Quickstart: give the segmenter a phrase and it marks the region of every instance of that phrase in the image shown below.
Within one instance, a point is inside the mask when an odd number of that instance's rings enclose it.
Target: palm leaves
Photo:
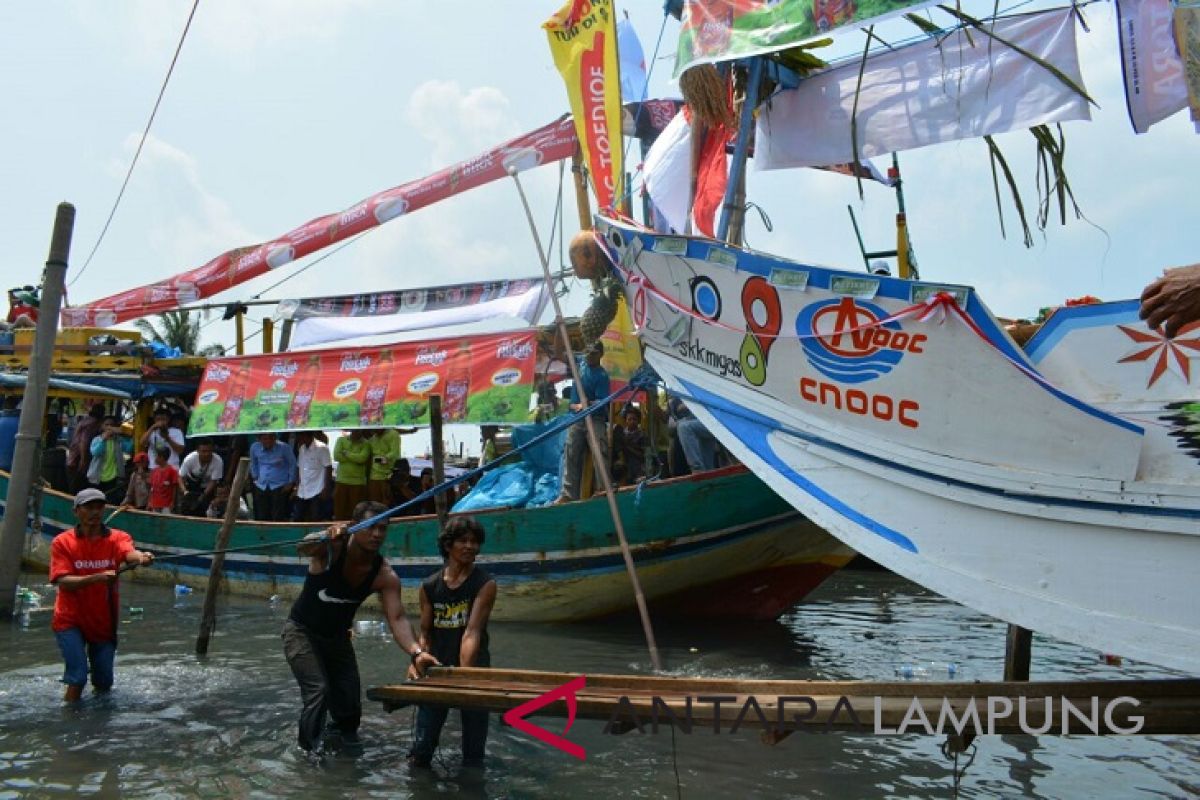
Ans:
[[[177,348],[184,354],[195,354],[205,356],[215,356],[224,355],[224,347],[218,344],[200,348],[200,334],[201,322],[198,314],[194,318],[189,310],[166,311],[158,316],[158,325],[147,319],[139,319],[133,324],[151,341]]]

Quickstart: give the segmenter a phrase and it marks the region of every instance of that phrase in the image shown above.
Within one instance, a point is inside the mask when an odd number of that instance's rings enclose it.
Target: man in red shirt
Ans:
[[[65,663],[63,682],[66,686],[64,701],[73,702],[80,699],[90,668],[93,687],[98,692],[107,692],[113,683],[119,604],[117,585],[119,567],[124,564],[145,565],[153,562],[153,555],[136,550],[131,537],[125,532],[109,528],[102,523],[106,497],[99,489],[87,488],[77,494],[73,503],[78,525],[54,537],[52,542],[49,579],[58,589],[52,621],[52,627]]]

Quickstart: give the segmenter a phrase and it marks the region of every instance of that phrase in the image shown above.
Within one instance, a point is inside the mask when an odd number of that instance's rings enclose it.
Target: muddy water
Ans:
[[[404,762],[414,715],[366,706],[363,730],[367,754],[355,761],[332,759],[313,765],[294,746],[299,694],[281,652],[279,631],[288,608],[257,600],[222,601],[218,633],[205,660],[192,655],[203,595],[175,597],[169,588],[126,585],[115,690],[69,709],[61,706],[60,661],[45,611],[34,611],[25,623],[0,626],[0,797],[513,797],[618,796],[623,798],[794,797],[954,797],[954,770],[934,738],[836,734],[795,735],[773,748],[759,744],[757,732],[676,734],[605,736],[600,722],[578,721],[570,734],[588,750],[587,761],[579,762],[492,723],[487,770],[462,770],[457,752],[457,717],[452,715],[433,772],[410,772]],[[778,623],[727,626],[659,624],[660,647],[672,674],[717,677],[867,679],[914,673],[918,678],[993,679],[1001,674],[1005,626],[887,574],[844,571]],[[1182,797],[1200,794],[1200,739],[1185,737],[995,737],[980,738],[974,760],[960,776],[959,797]],[[636,619],[581,625],[492,625],[494,664],[580,672],[645,672],[648,664]],[[1156,678],[1167,673],[1145,664],[1106,665],[1092,652],[1037,636],[1033,666],[1036,678]],[[356,642],[365,687],[400,680],[405,661],[374,619],[363,619]],[[42,591],[39,576],[27,576],[26,584]]]

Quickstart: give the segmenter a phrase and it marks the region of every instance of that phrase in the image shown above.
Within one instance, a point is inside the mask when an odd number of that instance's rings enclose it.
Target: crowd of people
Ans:
[[[185,408],[162,406],[155,410],[152,422],[135,443],[130,433],[132,425],[99,403],[67,425],[64,485],[55,487],[75,494],[85,488],[99,489],[110,504],[152,512],[223,519],[229,499],[234,467],[243,455],[249,459],[249,476],[236,512],[239,519],[304,522],[349,519],[354,508],[367,499],[393,508],[411,500],[433,486],[433,469],[425,468],[415,475],[408,459],[401,456],[401,436],[417,429],[390,429],[348,430],[332,445],[323,431],[190,438],[186,435],[187,415]],[[399,516],[435,513],[435,500],[429,498],[400,510]]]

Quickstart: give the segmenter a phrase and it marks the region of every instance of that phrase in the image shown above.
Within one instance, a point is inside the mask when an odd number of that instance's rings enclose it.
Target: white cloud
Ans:
[[[500,90],[486,86],[474,87],[464,91],[458,82],[434,79],[423,82],[412,92],[405,117],[419,135],[433,146],[429,163],[435,169],[470,157],[518,134],[520,130],[508,99]]]

